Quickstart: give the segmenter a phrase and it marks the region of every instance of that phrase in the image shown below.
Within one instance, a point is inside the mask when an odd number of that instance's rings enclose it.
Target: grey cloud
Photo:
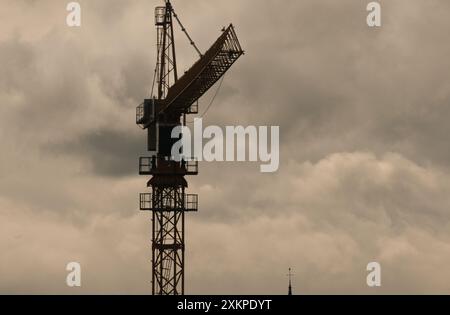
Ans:
[[[283,10],[278,0],[182,1],[173,0],[175,8],[200,47],[206,48],[220,32],[220,27],[233,20],[246,54],[227,75],[219,95],[205,119],[205,125],[281,125],[281,170],[276,174],[261,174],[256,163],[200,163],[200,176],[189,179],[189,192],[200,194],[200,212],[187,216],[189,293],[284,293],[286,288],[285,269],[291,264],[296,271],[295,288],[297,293],[372,293],[365,287],[365,264],[378,258],[383,263],[383,293],[447,293],[449,251],[449,152],[447,143],[450,89],[449,79],[448,0],[398,0],[383,3],[383,28],[371,31],[365,24],[365,4],[355,0],[285,1]],[[145,189],[146,179],[137,176],[137,160],[145,149],[145,134],[134,125],[134,107],[149,94],[155,59],[153,8],[160,1],[83,1],[83,23],[80,30],[67,28],[64,23],[65,8],[55,1],[8,1],[6,8],[17,16],[4,22],[7,34],[0,34],[0,116],[2,152],[0,159],[0,244],[4,254],[0,260],[0,291],[67,293],[62,278],[66,260],[81,258],[89,270],[85,293],[148,293],[149,217],[137,211],[137,194]],[[191,66],[194,53],[181,35],[178,40],[180,70]],[[210,93],[201,102],[201,113],[210,100]],[[39,257],[37,266],[31,265],[29,257]],[[10,235],[23,235],[11,244]]]
[[[145,147],[145,137],[140,136],[110,129],[105,129],[84,135],[73,141],[54,144],[49,144],[46,148],[47,154],[53,154],[55,153],[76,156],[80,158],[86,159],[87,165],[86,172],[105,176],[120,177],[124,176],[137,175],[138,169],[138,158],[143,146]]]

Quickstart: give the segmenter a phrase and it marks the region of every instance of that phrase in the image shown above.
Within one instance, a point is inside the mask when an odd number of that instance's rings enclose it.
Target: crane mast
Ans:
[[[158,99],[160,100],[165,98],[170,87],[171,83],[175,83],[178,79],[177,72],[176,56],[173,25],[173,9],[170,2],[166,0],[166,6],[158,7],[155,10],[155,23],[157,30],[157,52],[158,52],[156,69],[158,80]]]

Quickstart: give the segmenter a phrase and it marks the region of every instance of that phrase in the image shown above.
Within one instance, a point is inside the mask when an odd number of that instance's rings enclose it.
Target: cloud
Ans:
[[[213,190],[210,195],[203,192],[199,215],[205,217],[205,212],[215,212],[207,227],[194,215],[190,230],[192,255],[196,292],[200,293],[205,286],[216,292],[257,293],[282,293],[286,285],[284,274],[287,265],[297,269],[295,280],[296,292],[300,294],[321,293],[372,293],[365,283],[365,266],[372,261],[380,262],[383,269],[383,286],[377,293],[438,293],[447,292],[447,285],[437,275],[445,276],[447,272],[445,265],[449,258],[448,233],[450,215],[447,210],[450,205],[448,176],[432,168],[423,168],[397,154],[387,154],[378,158],[371,153],[335,153],[317,162],[291,163],[279,176],[262,181],[254,176],[243,177],[228,181],[227,190],[218,192]],[[215,195],[227,201],[221,204],[214,200]],[[245,195],[238,192],[243,187],[250,187]]]
[[[217,201],[210,201],[206,192],[202,196],[200,213],[187,215],[188,230],[189,292],[217,294],[231,292],[238,294],[261,293],[281,294],[286,290],[285,267],[292,266],[296,272],[294,287],[296,293],[372,293],[365,283],[365,267],[369,261],[379,261],[383,269],[383,286],[377,293],[447,293],[445,265],[450,257],[448,225],[449,188],[448,177],[433,169],[423,168],[396,154],[389,154],[378,158],[370,153],[335,153],[316,163],[292,163],[280,176],[280,180],[262,182],[252,177],[253,195],[248,195],[246,200],[233,201],[224,206]],[[148,215],[130,211],[125,217],[121,213],[95,211],[89,214],[89,220],[82,225],[73,225],[72,221],[48,212],[38,214],[31,208],[3,199],[1,203],[2,226],[3,270],[9,270],[3,276],[2,291],[20,293],[75,293],[65,286],[65,264],[73,260],[82,262],[85,284],[77,293],[147,293],[148,287],[144,277],[149,271],[147,241],[149,224]],[[211,191],[210,198],[220,196],[222,200],[232,200],[231,195],[239,197],[234,188],[221,194]],[[128,194],[128,190],[115,190],[105,208]],[[218,217],[208,218],[207,212],[212,210],[234,216],[234,220]],[[25,259],[31,255],[36,256],[35,260]],[[22,263],[10,264],[14,260]]]
[[[279,125],[281,134],[281,165],[278,174],[260,174],[258,165],[250,163],[217,164],[201,163],[199,177],[189,178],[189,193],[199,193],[200,212],[188,216],[188,293],[285,293],[287,267],[293,266],[296,293],[373,293],[365,285],[365,266],[369,261],[380,260],[383,270],[383,288],[375,293],[447,293],[445,267],[450,259],[448,246],[449,160],[447,144],[450,85],[447,72],[450,47],[445,30],[450,27],[447,14],[450,4],[444,1],[401,0],[383,3],[383,28],[376,30],[367,29],[365,5],[355,1],[285,1],[282,11],[277,0],[188,1],[174,1],[173,6],[203,52],[220,33],[221,27],[233,21],[246,53],[228,73],[218,96],[203,125]],[[4,254],[0,260],[0,291],[8,293],[69,293],[64,284],[66,261],[79,258],[87,267],[85,293],[147,293],[149,289],[149,217],[137,211],[137,194],[145,189],[146,178],[136,176],[138,156],[145,155],[145,134],[134,123],[135,107],[150,94],[155,56],[154,3],[145,1],[82,1],[82,28],[76,29],[65,26],[65,5],[50,1],[5,1],[0,36],[0,140],[3,149],[0,158],[0,247]],[[189,68],[197,57],[182,34],[176,31],[179,71]],[[210,93],[201,100],[200,113],[211,98]]]
[[[47,153],[52,154],[58,153],[62,154],[75,156],[86,160],[85,172],[96,174],[103,176],[121,177],[124,176],[137,175],[138,169],[137,154],[142,151],[143,142],[145,145],[145,138],[132,135],[128,135],[124,132],[114,131],[110,129],[105,129],[82,136],[78,139],[74,139],[73,142],[59,143],[49,145]]]

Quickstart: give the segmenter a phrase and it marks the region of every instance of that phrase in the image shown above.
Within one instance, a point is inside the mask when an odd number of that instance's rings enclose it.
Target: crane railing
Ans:
[[[206,53],[169,89],[168,94],[161,107],[160,112],[173,110],[183,112],[187,111],[191,105],[195,102],[211,88],[229,69],[244,52],[241,47],[232,24],[229,26]]]
[[[156,204],[154,204],[153,195],[152,193],[140,193],[140,211],[181,211],[194,212],[198,211],[198,195],[194,194],[184,194],[184,203],[178,203],[177,205],[173,204],[163,204],[168,201],[155,201]]]

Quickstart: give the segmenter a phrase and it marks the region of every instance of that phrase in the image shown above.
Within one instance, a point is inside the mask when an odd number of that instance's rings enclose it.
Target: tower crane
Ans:
[[[232,24],[222,30],[222,34],[205,53],[201,53],[176,14],[170,0],[165,0],[165,5],[156,7],[155,12],[155,23],[157,31],[157,58],[151,98],[145,100],[136,108],[136,124],[147,131],[147,150],[153,154],[139,159],[139,175],[152,176],[147,185],[150,192],[140,194],[140,210],[152,212],[152,295],[183,295],[185,290],[185,213],[198,211],[198,196],[186,193],[187,183],[185,176],[198,175],[198,162],[193,159],[189,161],[176,161],[171,155],[171,148],[178,139],[172,139],[171,134],[174,128],[186,124],[186,115],[198,114],[198,100],[225,74],[244,52],[241,47],[234,28]],[[199,56],[194,65],[182,76],[178,77],[173,21],[178,23]]]

